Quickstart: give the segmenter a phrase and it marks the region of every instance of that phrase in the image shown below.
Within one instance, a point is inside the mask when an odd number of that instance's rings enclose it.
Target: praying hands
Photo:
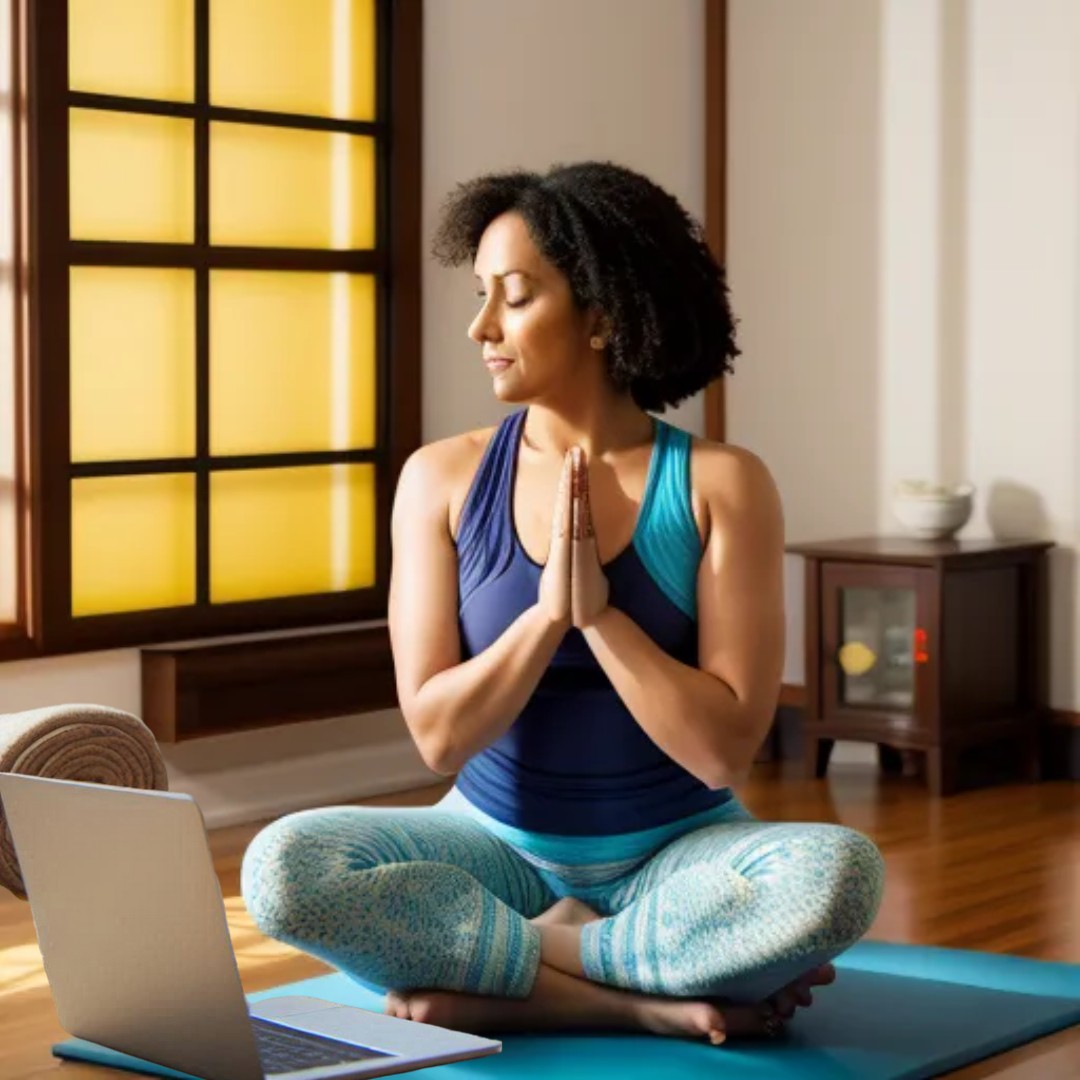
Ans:
[[[590,507],[588,469],[584,451],[574,446],[565,456],[556,498],[549,555],[540,579],[539,599],[554,624],[586,628],[608,605],[609,585],[600,563]]]

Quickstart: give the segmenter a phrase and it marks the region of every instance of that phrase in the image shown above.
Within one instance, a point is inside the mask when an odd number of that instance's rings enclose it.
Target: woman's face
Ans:
[[[482,347],[482,356],[493,379],[496,396],[501,400],[518,402],[559,395],[574,384],[591,357],[599,358],[600,353],[590,350],[589,340],[593,319],[575,305],[567,278],[539,253],[520,214],[509,212],[493,220],[481,238],[474,265],[478,295],[482,306],[469,328],[468,335]]]

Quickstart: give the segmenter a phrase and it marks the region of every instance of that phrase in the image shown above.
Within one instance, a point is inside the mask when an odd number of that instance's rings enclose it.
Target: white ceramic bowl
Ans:
[[[944,539],[952,536],[969,520],[972,511],[974,488],[971,484],[939,485],[924,481],[904,481],[898,484],[893,496],[892,508],[895,516],[908,532],[920,539]]]

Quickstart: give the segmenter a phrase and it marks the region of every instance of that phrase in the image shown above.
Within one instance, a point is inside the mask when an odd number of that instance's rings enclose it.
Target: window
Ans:
[[[27,22],[30,258],[29,355],[34,387],[32,552],[41,566],[31,611],[36,647],[46,653],[384,617],[391,493],[403,460],[419,440],[419,0],[272,0],[24,0]]]

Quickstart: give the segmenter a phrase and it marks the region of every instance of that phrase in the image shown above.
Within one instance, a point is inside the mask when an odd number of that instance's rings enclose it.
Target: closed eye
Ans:
[[[530,302],[531,298],[525,298],[515,301],[506,301],[506,306],[510,308],[521,308]],[[481,301],[485,300],[487,294],[479,291],[475,294]]]

